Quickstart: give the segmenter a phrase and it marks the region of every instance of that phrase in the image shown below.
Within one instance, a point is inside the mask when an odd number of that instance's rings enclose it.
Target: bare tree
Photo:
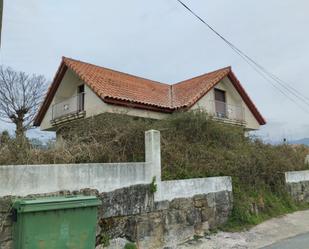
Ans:
[[[46,88],[46,80],[44,76],[40,75],[28,75],[23,72],[18,72],[8,67],[0,66],[0,120],[11,123],[15,124],[16,128],[16,138],[25,138],[25,132],[32,127],[32,124],[39,106],[43,98]]]

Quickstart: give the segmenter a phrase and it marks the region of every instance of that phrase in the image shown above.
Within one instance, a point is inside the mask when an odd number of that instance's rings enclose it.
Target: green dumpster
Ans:
[[[68,196],[66,197],[57,197],[26,199],[19,199],[14,202],[13,207],[13,235],[14,249],[95,249],[95,241],[97,218],[97,208],[101,203],[96,197],[88,196]]]

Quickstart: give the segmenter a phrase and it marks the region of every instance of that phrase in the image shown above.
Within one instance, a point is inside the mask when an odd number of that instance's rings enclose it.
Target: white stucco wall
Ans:
[[[102,99],[97,96],[88,86],[85,86],[85,103],[86,117],[90,117],[103,113],[111,113],[126,114],[128,115],[142,117],[156,119],[162,119],[168,116],[169,114],[139,109],[125,107],[121,106],[113,105],[108,104],[102,101]]]
[[[244,117],[246,124],[246,128],[255,130],[260,128],[260,126],[258,122],[246,104],[242,99],[242,98],[231,82],[228,78],[225,78],[214,87],[221,90],[222,90],[226,92],[226,103],[227,105],[238,106],[242,107],[244,112]],[[203,109],[209,112],[209,113],[213,113],[214,111],[214,106],[215,96],[214,89],[212,89],[204,96],[194,105],[193,105],[191,109],[194,110],[199,109]]]
[[[171,200],[178,198],[184,198],[191,197],[195,195],[212,193],[224,191],[232,191],[232,181],[231,177],[210,177],[208,178],[191,179],[185,180],[163,181],[159,187],[158,186],[158,191],[155,196],[156,201]]]
[[[295,171],[287,172],[285,173],[285,177],[286,183],[297,183],[307,181],[309,181],[309,170],[304,170],[306,171]]]
[[[109,113],[127,114],[128,115],[148,118],[157,119],[162,119],[168,116],[169,114],[139,109],[123,107],[122,106],[112,105],[103,102],[101,98],[95,93],[85,84],[85,104],[84,108],[86,112],[86,118],[95,116],[96,115],[108,112]],[[54,98],[45,115],[41,123],[40,128],[42,130],[55,130],[55,127],[52,126],[50,121],[52,120],[52,106],[56,103],[58,103],[64,100],[72,97],[76,95],[78,86],[84,84],[79,78],[72,70],[68,69],[64,76],[62,82],[56,92]]]
[[[53,128],[50,121],[52,120],[52,106],[55,104],[72,97],[76,95],[78,86],[83,84],[83,81],[79,79],[79,78],[72,70],[68,69],[65,74],[61,83],[58,88],[52,101],[42,121],[40,127],[41,130],[48,130],[53,129]]]
[[[12,195],[25,196],[31,194],[38,194],[55,192],[63,190],[68,190],[72,191],[87,188],[97,189],[101,192],[110,191],[124,187],[137,184],[145,184],[150,182],[150,180],[146,178],[146,173],[147,167],[145,163],[111,163],[107,164],[76,164],[72,165],[68,164],[58,165],[24,165],[2,166],[0,168],[0,196]]]
[[[16,196],[25,196],[33,194],[38,194],[49,193],[67,190],[71,191],[84,189],[87,188],[96,189],[100,192],[107,192],[132,185],[141,184],[150,184],[153,179],[156,178],[157,190],[155,197],[155,201],[169,200],[180,198],[192,197],[198,194],[205,194],[223,191],[232,191],[232,183],[230,177],[219,177],[192,179],[171,181],[161,181],[161,160],[160,137],[160,132],[153,130],[145,132],[145,162],[137,163],[114,163],[80,164],[37,165],[16,165],[0,166],[0,197],[11,195]]]
[[[111,113],[127,114],[128,115],[148,118],[157,119],[162,119],[168,117],[170,114],[163,113],[139,109],[107,104],[99,97],[85,84],[85,105],[86,117],[92,117],[99,114],[108,112]],[[72,70],[68,69],[64,76],[63,80],[56,92],[55,96],[40,126],[40,130],[55,130],[56,128],[51,125],[52,115],[52,106],[57,103],[74,96],[77,94],[77,86],[84,84]],[[226,91],[226,104],[234,106],[241,106],[244,111],[244,116],[246,123],[246,129],[259,129],[260,125],[259,124],[228,78],[226,78],[216,85],[216,88]],[[210,113],[214,113],[214,90],[212,89],[191,108],[193,110],[200,109],[204,109]]]

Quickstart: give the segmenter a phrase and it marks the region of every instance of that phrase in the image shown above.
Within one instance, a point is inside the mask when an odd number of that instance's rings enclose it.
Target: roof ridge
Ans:
[[[75,61],[76,62],[86,64],[102,69],[116,73],[123,74],[121,75],[126,75],[132,77],[137,78],[155,83],[169,86],[171,84],[161,82],[159,81],[153,80],[143,77],[135,75],[117,70],[101,66],[96,65],[92,63],[87,62],[75,59],[63,56],[64,57],[62,57],[64,61],[67,60]]]
[[[232,71],[232,67],[230,66],[226,66],[228,67],[224,67],[220,69],[218,69],[207,73],[201,74],[203,75],[196,76],[192,78],[189,78],[185,80],[183,80],[179,82],[172,84],[172,86],[175,86],[185,82],[200,78],[213,73],[218,73],[216,72],[222,71],[228,69],[231,71]]]

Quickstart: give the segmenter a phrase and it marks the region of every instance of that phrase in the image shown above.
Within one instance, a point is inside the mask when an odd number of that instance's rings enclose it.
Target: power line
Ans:
[[[180,0],[176,0],[186,9],[200,21],[204,24],[229,46],[235,52],[248,64],[259,74],[277,90],[281,92],[285,96],[303,110],[309,114],[309,110],[305,109],[302,105],[295,101],[295,99],[288,94],[292,95],[298,100],[309,107],[309,98],[305,96],[296,89],[285,82],[275,75],[271,73],[241,50],[235,45],[229,41],[218,32],[209,24],[202,18],[191,9],[184,3]],[[280,87],[276,86],[277,83]],[[282,87],[283,89],[279,88]]]

